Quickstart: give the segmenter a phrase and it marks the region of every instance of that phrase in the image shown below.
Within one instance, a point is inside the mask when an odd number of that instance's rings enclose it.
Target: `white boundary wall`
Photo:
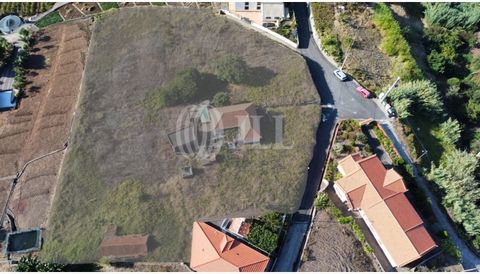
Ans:
[[[298,42],[296,43],[277,33],[271,30],[253,22],[252,22],[246,18],[244,19],[232,13],[231,13],[227,10],[221,9],[220,11],[225,14],[228,18],[234,19],[235,21],[239,22],[245,26],[258,32],[277,42],[278,42],[294,50],[297,50],[298,46]]]

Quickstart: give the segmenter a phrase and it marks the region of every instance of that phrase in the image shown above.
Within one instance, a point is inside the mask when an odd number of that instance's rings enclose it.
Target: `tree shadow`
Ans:
[[[91,263],[87,264],[70,264],[66,265],[64,271],[67,272],[96,272],[101,270],[103,268],[99,265],[94,263]]]
[[[276,73],[270,69],[266,67],[251,67],[253,68],[249,68],[247,79],[245,80],[244,84],[251,86],[264,86],[269,84],[272,78],[273,79],[276,75]]]
[[[41,89],[40,87],[36,86],[31,86],[28,88],[28,92],[33,93],[39,93]]]
[[[45,57],[43,55],[39,55],[33,54],[35,55],[30,55],[27,60],[26,68],[29,69],[42,69],[46,67]]]
[[[279,112],[267,112],[265,109],[259,108],[257,110],[257,115],[261,117],[260,120],[260,132],[262,137],[261,139],[261,143],[264,144],[273,144],[277,141],[281,141],[277,139],[276,133],[277,131],[275,118],[283,114]],[[281,128],[282,132],[279,132],[281,136],[283,133],[283,128],[282,130]]]
[[[216,93],[220,92],[224,92],[228,91],[228,83],[219,79],[215,74],[209,73],[202,73],[202,76],[198,83],[198,87],[200,91],[194,99],[196,101],[211,100]]]
[[[43,35],[45,36],[40,36],[42,37],[38,38],[38,41],[45,42],[47,42],[51,40],[51,37],[47,35]]]

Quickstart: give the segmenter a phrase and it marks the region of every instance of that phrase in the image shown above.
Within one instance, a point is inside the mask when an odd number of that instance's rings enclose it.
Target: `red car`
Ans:
[[[369,98],[371,97],[371,93],[366,89],[360,86],[356,88],[356,91],[365,98]]]

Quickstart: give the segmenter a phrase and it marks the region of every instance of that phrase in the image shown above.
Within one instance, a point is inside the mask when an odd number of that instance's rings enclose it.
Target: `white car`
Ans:
[[[333,72],[336,77],[342,81],[348,80],[347,79],[347,75],[340,69],[338,69]]]
[[[396,115],[395,110],[390,104],[386,103],[387,104],[384,104],[386,111],[389,117],[395,117]]]

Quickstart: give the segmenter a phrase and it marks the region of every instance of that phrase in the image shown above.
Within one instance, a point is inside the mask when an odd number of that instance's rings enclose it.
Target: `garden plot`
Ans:
[[[57,149],[61,149],[66,141],[71,127],[72,116],[77,99],[83,70],[84,55],[88,47],[89,31],[85,22],[76,24],[64,24],[44,29],[35,34],[35,40],[27,66],[28,71],[26,93],[27,97],[22,100],[18,110],[1,114],[7,120],[0,131],[0,163],[2,167],[0,177],[13,175],[28,161]],[[17,185],[9,204],[15,216],[15,220],[19,228],[26,228],[34,226],[45,227],[47,222],[63,154],[59,153],[34,163],[28,167]],[[75,66],[68,70],[62,70],[63,65],[70,62]],[[6,196],[9,189],[0,189],[1,196]],[[77,39],[75,44],[69,43],[70,39]],[[71,56],[77,57],[72,60]]]
[[[92,262],[100,259],[100,244],[108,227],[116,226],[119,235],[143,233],[152,235],[153,242],[146,261],[189,261],[192,222],[196,220],[216,220],[229,216],[254,216],[271,211],[294,212],[297,208],[303,193],[320,114],[320,106],[305,104],[319,99],[302,57],[289,49],[210,11],[180,8],[159,9],[145,7],[117,10],[97,21],[91,42],[80,103],[74,125],[74,132],[64,164],[60,187],[58,188],[42,255],[45,259],[68,262]],[[146,108],[145,100],[151,92],[170,83],[179,72],[193,67],[212,80],[200,88],[202,101],[219,91],[230,93],[232,103],[256,102],[259,112],[284,115],[284,145],[290,145],[292,149],[274,149],[268,144],[261,144],[261,149],[246,144],[235,151],[223,149],[216,162],[207,166],[200,165],[191,159],[176,155],[167,138],[168,134],[177,131],[176,122],[183,109],[191,103],[200,103],[199,98],[187,104],[161,108],[153,114]],[[246,62],[251,73],[247,82],[242,84],[227,84],[215,78],[214,62],[227,54],[238,55]],[[186,165],[193,166],[193,178],[183,179],[180,169]]]

